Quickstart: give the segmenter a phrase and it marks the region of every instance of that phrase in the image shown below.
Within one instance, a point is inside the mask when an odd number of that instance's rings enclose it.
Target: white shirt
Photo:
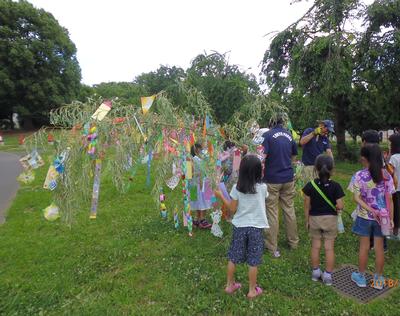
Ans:
[[[232,188],[230,195],[234,200],[238,200],[238,205],[237,210],[232,220],[232,224],[236,227],[246,227],[265,228],[269,228],[269,226],[266,214],[266,208],[265,201],[268,195],[267,186],[264,182],[260,184],[256,184],[256,194],[246,194],[239,192],[236,188],[236,183]]]
[[[397,178],[398,182],[397,186],[396,191],[400,191],[400,154],[395,154],[391,156],[389,162],[395,169],[395,171],[394,171]]]

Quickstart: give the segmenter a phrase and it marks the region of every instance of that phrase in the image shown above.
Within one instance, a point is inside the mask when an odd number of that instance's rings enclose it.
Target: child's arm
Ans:
[[[363,201],[361,197],[360,192],[356,191],[355,190],[353,197],[354,201],[358,204],[364,209],[369,211],[373,213],[376,211],[368,205],[368,204]]]
[[[309,218],[310,204],[310,197],[304,194],[304,210],[305,220],[306,230],[310,229],[309,228]]]
[[[234,214],[236,212],[238,204],[238,200],[231,199],[231,201],[228,201],[224,196],[220,190],[215,190],[214,192],[216,197],[219,198],[228,209],[230,212]]]
[[[340,198],[336,200],[336,208],[338,212],[341,212],[344,208],[344,202],[343,198]]]

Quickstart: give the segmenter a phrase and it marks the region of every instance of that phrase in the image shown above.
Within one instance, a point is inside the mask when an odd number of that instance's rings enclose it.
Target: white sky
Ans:
[[[258,75],[260,62],[268,45],[268,37],[263,37],[268,32],[281,30],[303,15],[314,1],[308,1],[290,5],[291,0],[127,0],[28,0],[35,6],[52,13],[61,25],[68,29],[71,39],[77,47],[77,55],[82,71],[83,83],[90,84],[113,81],[132,81],[134,77],[142,73],[156,70],[160,65],[179,66],[186,69],[194,57],[201,53],[215,50],[221,53],[230,51],[230,62],[241,66],[243,70],[250,68],[250,72]]]

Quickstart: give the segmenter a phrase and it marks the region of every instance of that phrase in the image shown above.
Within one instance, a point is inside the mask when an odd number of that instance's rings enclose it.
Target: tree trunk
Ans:
[[[347,102],[346,97],[343,96],[335,98],[334,105],[335,125],[335,129],[337,141],[337,148],[338,158],[342,160],[346,158],[348,153],[347,150],[345,137],[346,115]]]

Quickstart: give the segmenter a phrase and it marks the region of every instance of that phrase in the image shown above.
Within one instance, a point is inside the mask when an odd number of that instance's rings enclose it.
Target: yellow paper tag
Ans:
[[[193,170],[192,167],[192,162],[190,161],[186,161],[186,173],[185,178],[189,180],[192,179],[193,176],[192,171]]]

